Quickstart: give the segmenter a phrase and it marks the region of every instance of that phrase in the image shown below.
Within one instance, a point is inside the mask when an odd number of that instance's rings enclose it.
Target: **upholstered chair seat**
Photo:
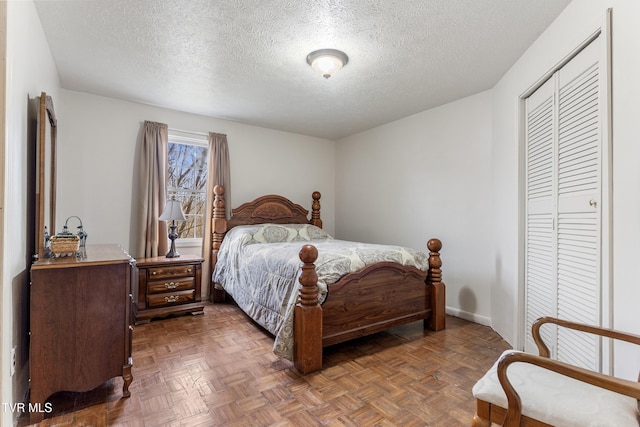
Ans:
[[[565,376],[533,364],[520,362],[512,364],[508,370],[509,379],[519,395],[522,402],[522,415],[550,425],[568,427],[607,426],[638,426],[638,403],[636,399]],[[473,387],[472,392],[475,398],[507,409],[507,397],[500,384],[497,373],[498,361],[486,373]],[[503,353],[503,356],[515,351],[508,350]]]
[[[640,345],[640,336],[624,332],[544,316],[533,323],[532,336],[540,354],[536,355],[508,349],[479,380],[472,389],[477,404],[476,413],[471,422],[471,427],[489,427],[494,423],[507,427],[609,427],[639,426],[640,414],[638,404],[640,397],[640,383],[593,371],[551,359],[549,349],[543,341],[540,332],[541,325],[548,324]]]

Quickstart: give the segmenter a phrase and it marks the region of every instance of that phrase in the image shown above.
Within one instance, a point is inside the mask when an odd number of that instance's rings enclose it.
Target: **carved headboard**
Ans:
[[[254,200],[243,204],[237,208],[232,209],[232,215],[228,222],[227,230],[237,225],[272,223],[279,223],[304,224],[309,223],[308,210],[304,209],[301,205],[293,203],[287,198],[277,195],[265,195]]]
[[[309,211],[285,197],[277,195],[270,195],[262,196],[250,202],[245,203],[232,210],[231,218],[227,221],[225,212],[224,189],[221,185],[217,185],[214,189],[214,198],[212,219],[211,272],[217,261],[217,254],[226,232],[234,226],[267,223],[292,224],[311,224],[322,228],[322,221],[320,215],[320,193],[316,191],[312,193],[312,209],[311,218],[307,218]],[[211,289],[211,299],[216,300],[213,283]]]
[[[320,217],[320,199],[321,195],[318,191],[312,193],[312,216],[308,218],[309,211],[285,197],[277,195],[265,195],[243,204],[232,210],[230,219],[224,221],[224,225],[220,227],[225,216],[224,193],[224,188],[218,185],[214,189],[214,204],[213,219],[214,225],[211,231],[219,233],[224,233],[233,227],[239,225],[261,224],[265,223],[294,224],[311,224],[322,228],[322,221]]]

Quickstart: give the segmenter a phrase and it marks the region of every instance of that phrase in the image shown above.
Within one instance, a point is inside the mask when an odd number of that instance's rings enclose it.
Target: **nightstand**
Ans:
[[[204,304],[201,300],[201,279],[203,258],[198,256],[182,255],[175,258],[158,257],[137,259],[138,275],[139,281],[138,286],[137,309],[135,315],[135,324],[148,323],[151,319],[166,317],[170,315],[189,313],[196,314],[203,314]]]

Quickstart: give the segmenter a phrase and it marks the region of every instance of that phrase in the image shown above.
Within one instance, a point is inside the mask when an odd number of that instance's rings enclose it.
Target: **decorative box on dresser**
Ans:
[[[38,260],[31,266],[30,308],[30,401],[33,407],[45,408],[45,400],[58,391],[84,392],[94,389],[113,377],[123,376],[123,397],[130,396],[129,387],[132,381],[131,366],[133,287],[135,283],[135,261],[118,245],[88,245],[80,250],[82,255]],[[31,412],[31,422],[41,421],[45,411]]]
[[[203,314],[204,304],[201,300],[201,279],[203,258],[198,256],[182,255],[178,257],[168,258],[163,256],[150,258],[142,258],[137,260],[137,264],[139,277],[136,319],[135,324],[148,323],[151,319],[165,317],[171,315],[188,313],[197,314]]]

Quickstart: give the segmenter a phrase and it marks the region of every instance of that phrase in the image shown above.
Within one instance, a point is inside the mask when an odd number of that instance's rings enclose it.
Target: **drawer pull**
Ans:
[[[187,270],[188,273],[191,273],[192,271],[191,267],[190,269],[189,267]]]
[[[166,283],[163,285],[167,288],[165,289],[174,289],[178,287],[178,283],[172,282],[168,282],[170,283]]]
[[[155,275],[157,275],[157,273],[158,272],[154,271],[150,274]]]
[[[179,298],[179,294],[178,296],[171,295],[171,296],[164,297],[164,299],[167,303],[171,303],[178,302]]]

